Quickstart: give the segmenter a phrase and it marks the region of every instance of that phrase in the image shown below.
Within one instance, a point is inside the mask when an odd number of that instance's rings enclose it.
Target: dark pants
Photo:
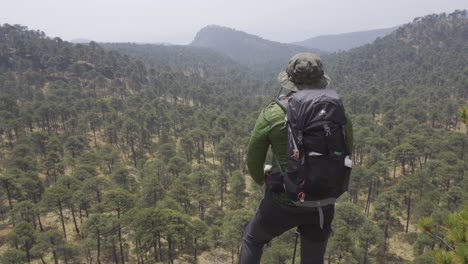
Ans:
[[[334,206],[323,207],[324,219],[324,224],[323,229],[320,228],[319,219],[319,214],[316,208],[290,207],[280,204],[273,199],[271,192],[267,192],[264,199],[261,202],[254,216],[244,231],[239,262],[241,264],[259,264],[262,254],[263,246],[273,238],[280,235],[291,228],[298,227],[301,239],[301,264],[322,264],[324,261],[324,256],[327,243],[331,230],[331,224],[334,214]]]

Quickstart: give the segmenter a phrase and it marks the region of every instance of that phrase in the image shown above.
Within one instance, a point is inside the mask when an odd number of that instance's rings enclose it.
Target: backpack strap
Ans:
[[[328,198],[326,199],[319,200],[313,201],[302,201],[304,202],[298,201],[293,201],[293,205],[294,204],[297,206],[306,207],[317,208],[319,213],[320,223],[320,228],[323,229],[324,221],[324,217],[322,207],[330,205],[335,204],[336,200],[336,198]]]
[[[287,101],[282,99],[280,100],[279,98],[275,98],[274,101],[275,102],[277,103],[284,112],[286,115],[287,105]],[[273,155],[274,158],[280,170],[280,172],[283,176],[284,174],[284,172],[276,156],[277,155]],[[289,126],[288,127],[289,129]]]
[[[297,147],[302,145],[302,133],[303,132],[299,131],[298,139],[298,143],[295,141],[294,137],[290,137],[292,142],[294,146],[294,158],[295,156],[298,160],[300,158],[299,147]],[[277,103],[284,112],[286,115],[287,111],[288,104],[287,100],[276,98],[274,101]],[[292,131],[289,122],[287,122],[287,114],[285,118],[287,128],[289,134],[292,134]]]
[[[280,107],[284,112],[285,114],[287,110],[287,100],[282,99],[281,101],[279,98],[275,98],[274,100]]]

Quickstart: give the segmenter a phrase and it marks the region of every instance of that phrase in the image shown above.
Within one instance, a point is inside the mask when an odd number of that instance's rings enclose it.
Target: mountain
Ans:
[[[367,44],[371,43],[378,38],[389,34],[394,31],[397,27],[392,27],[390,28],[379,29],[371,30],[340,34],[330,35],[325,35],[313,37],[302,41],[291,43],[293,44],[301,46],[312,49],[317,49],[328,52],[344,51]]]
[[[437,89],[456,98],[468,98],[468,93],[465,86],[467,80],[468,42],[468,19],[465,11],[457,11],[450,14],[436,14],[414,19],[414,21],[400,27],[390,34],[377,40],[372,44],[356,48],[348,52],[344,52],[323,57],[333,74],[336,81],[352,90],[363,91],[370,88],[371,84],[382,86],[406,87],[410,91],[417,91],[425,94],[429,88]]]
[[[193,46],[210,48],[228,56],[239,63],[248,66],[252,69],[257,70],[264,69],[265,72],[277,74],[288,60],[295,54],[300,52],[311,51],[311,49],[291,44],[281,43],[264,39],[258,36],[250,34],[230,28],[213,25],[204,28],[199,31],[190,45]],[[318,50],[312,50],[318,52]]]
[[[45,85],[51,89],[45,89],[51,93],[57,92],[55,88],[59,90],[66,89],[72,90],[76,89],[83,93],[82,96],[97,95],[104,96],[116,92],[110,88],[121,85],[124,89],[120,92],[132,93],[141,88],[147,81],[140,62],[127,58],[121,54],[106,52],[93,41],[88,45],[70,43],[57,38],[50,38],[40,31],[29,30],[23,26],[6,24],[0,27],[1,36],[0,41],[0,69],[3,77],[16,79],[22,83],[21,90],[5,84],[1,88],[1,95],[14,98],[19,101],[30,100],[33,94],[44,92]],[[99,92],[88,87],[94,86],[97,79],[101,80]],[[72,83],[82,83],[77,86],[73,85],[68,86]]]

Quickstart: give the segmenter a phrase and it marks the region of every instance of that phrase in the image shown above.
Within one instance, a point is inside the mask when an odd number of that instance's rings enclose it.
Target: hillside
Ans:
[[[150,66],[114,51],[107,51],[92,41],[89,45],[75,45],[24,27],[5,24],[0,27],[0,174],[1,207],[0,243],[0,263],[23,263],[31,261],[80,263],[101,261],[102,263],[132,261],[172,261],[177,258],[192,261],[194,249],[209,252],[212,241],[205,238],[209,230],[218,229],[234,215],[247,215],[245,184],[241,176],[245,166],[242,158],[249,133],[263,99],[240,94],[253,93],[251,84],[232,69],[232,79],[201,78],[170,67],[174,62]],[[242,233],[240,229],[221,233],[236,240]],[[221,246],[228,248],[231,241],[225,240]]]
[[[188,74],[193,74],[198,75],[202,78],[212,76],[219,76],[235,69],[241,70],[242,66],[240,66],[230,58],[211,49],[207,48],[175,45],[142,44],[128,43],[100,43],[99,45],[106,49],[114,50],[132,57],[137,58],[142,61],[153,67],[158,67],[158,65],[167,65],[176,71],[184,71]]]
[[[372,30],[330,35],[323,35],[310,38],[305,40],[292,43],[293,44],[305,47],[311,49],[316,49],[328,52],[346,51],[351,49],[371,43],[378,38],[383,37],[389,34],[394,31],[397,27],[390,27],[392,28],[376,29]]]
[[[162,66],[168,66],[172,71],[181,72],[192,79],[199,79],[205,82],[210,86],[214,83],[224,83],[227,85],[237,82],[242,83],[236,88],[232,88],[241,93],[247,95],[272,94],[266,89],[265,82],[272,80],[264,78],[252,71],[246,66],[240,64],[229,57],[212,49],[201,47],[192,46],[145,44],[121,43],[99,43],[103,48],[116,51],[141,60],[152,68],[157,69]],[[249,87],[249,90],[242,90],[242,87]]]
[[[431,15],[421,18],[417,18],[411,23],[402,26],[389,35],[377,40],[371,45],[367,45],[348,52],[339,53],[335,56],[323,56],[334,76],[334,80],[340,85],[345,85],[349,90],[366,93],[378,86],[380,91],[386,87],[405,87],[406,91],[417,93],[421,96],[429,96],[431,92],[443,93],[445,98],[451,96],[459,99],[466,100],[468,95],[466,88],[467,76],[466,64],[468,60],[468,19],[465,11],[458,11],[451,14]]]
[[[288,52],[302,51],[228,29],[216,29],[259,47],[266,42],[265,53],[261,62],[242,62],[211,47],[147,45],[124,43],[104,43],[74,44],[46,36],[43,32],[6,24],[0,27],[0,214],[0,263],[236,263],[241,234],[263,195],[263,188],[255,185],[248,175],[245,163],[246,147],[259,112],[268,102],[278,86],[275,76],[289,58]],[[468,200],[467,154],[466,117],[461,114],[467,103],[468,69],[468,28],[466,10],[449,14],[429,15],[402,26],[392,33],[360,48],[322,56],[327,73],[342,96],[354,128],[353,169],[348,192],[339,199],[326,254],[326,263],[436,263],[432,258],[458,259],[467,243],[460,211]],[[267,245],[263,258],[264,263],[290,263],[296,235],[292,229]],[[232,40],[232,48],[241,59],[248,45]],[[277,58],[277,62],[266,65],[268,57]],[[445,246],[441,239],[446,241],[455,251]]]

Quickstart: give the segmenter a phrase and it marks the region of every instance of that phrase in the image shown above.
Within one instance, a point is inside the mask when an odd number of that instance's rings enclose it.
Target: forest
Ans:
[[[264,187],[256,185],[249,177],[245,163],[245,153],[251,131],[260,111],[274,98],[280,88],[274,76],[288,61],[256,71],[217,51],[202,47],[120,43],[73,44],[20,25],[0,24],[0,263],[237,263],[241,236],[264,193]],[[323,55],[324,69],[343,98],[347,113],[352,117],[354,131],[353,168],[349,189],[337,202],[332,236],[326,251],[326,263],[468,263],[468,178],[464,175],[468,162],[468,12],[459,10],[449,14],[430,15],[418,18],[370,44],[344,52]],[[268,244],[261,263],[291,263],[295,237],[293,229]]]

